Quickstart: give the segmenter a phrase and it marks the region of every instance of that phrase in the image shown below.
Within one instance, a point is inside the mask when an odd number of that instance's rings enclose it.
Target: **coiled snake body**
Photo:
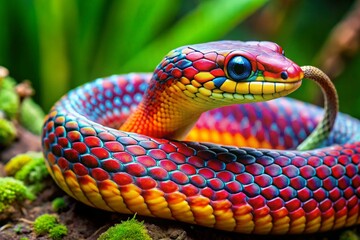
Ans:
[[[231,231],[262,234],[308,233],[331,230],[360,223],[360,121],[343,114],[338,114],[333,130],[317,149],[306,151],[293,150],[311,133],[322,118],[323,110],[318,107],[287,98],[260,102],[289,94],[300,86],[303,75],[301,68],[283,56],[282,50],[278,45],[268,42],[237,42],[223,41],[182,47],[171,51],[158,66],[153,74],[132,74],[113,76],[92,82],[73,90],[56,103],[45,120],[42,142],[48,169],[57,184],[72,197],[88,205],[110,211],[171,219]],[[185,141],[169,140],[182,138],[192,128]],[[237,105],[227,106],[234,103],[245,103]]]

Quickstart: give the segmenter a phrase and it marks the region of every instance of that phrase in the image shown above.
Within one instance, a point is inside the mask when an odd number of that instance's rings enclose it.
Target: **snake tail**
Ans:
[[[329,77],[323,72],[319,69],[315,67],[311,66],[302,66],[301,68],[304,73],[304,78],[312,79],[321,87],[324,98],[324,111],[325,113],[322,121],[318,125],[312,133],[296,148],[299,150],[308,150],[313,149],[317,147],[328,137],[335,122],[336,117],[338,110],[338,97],[336,89]]]

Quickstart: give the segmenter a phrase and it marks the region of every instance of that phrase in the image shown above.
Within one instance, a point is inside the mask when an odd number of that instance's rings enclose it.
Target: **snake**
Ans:
[[[87,205],[104,210],[127,214],[133,214],[179,221],[211,228],[248,234],[294,234],[322,232],[360,224],[360,121],[339,111],[336,118],[323,122],[323,108],[284,96],[298,89],[311,68],[301,67],[285,56],[284,51],[278,44],[266,41],[223,41],[181,46],[169,52],[152,73],[130,73],[100,78],[71,90],[54,105],[45,119],[42,135],[42,143],[47,169],[58,186],[70,196]],[[316,130],[318,139],[304,145],[308,136]]]

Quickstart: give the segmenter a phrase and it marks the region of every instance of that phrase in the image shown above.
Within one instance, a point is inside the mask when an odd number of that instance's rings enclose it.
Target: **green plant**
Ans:
[[[103,233],[99,236],[98,240],[119,240],[117,239],[126,240],[151,240],[150,236],[148,235],[147,231],[142,222],[136,221],[135,216],[131,219],[126,220],[128,221],[121,221],[123,222],[119,224],[115,224],[112,228],[111,226],[107,231]]]
[[[18,234],[20,234],[21,233],[23,229],[23,225],[21,224],[17,224],[14,228],[14,232]]]
[[[16,81],[12,78],[10,77],[6,77],[2,79],[0,83],[0,89],[8,90],[12,90],[13,91],[16,85]]]
[[[43,181],[42,181],[47,175],[48,177],[48,172],[44,163],[44,159],[42,157],[40,158],[35,158],[33,159],[24,166],[15,174],[15,178],[19,180],[22,180],[25,184],[29,186],[29,188],[33,193],[37,193],[43,189]]]
[[[6,177],[4,178],[0,178],[0,213],[4,211],[10,206],[15,203],[21,203],[23,200],[28,199],[34,199],[34,195],[30,192],[23,182],[15,179],[11,177]]]
[[[33,133],[37,135],[40,135],[41,133],[43,122],[45,115],[43,111],[40,107],[40,106],[35,103],[31,98],[27,98],[22,101],[22,103],[20,107],[20,114],[19,118],[21,125]]]
[[[48,176],[48,172],[44,163],[43,156],[41,152],[29,152],[24,154],[20,154],[11,159],[5,166],[5,170],[8,175],[14,175],[15,178],[24,182],[33,193],[35,194],[43,189],[43,179]]]
[[[32,160],[32,157],[28,154],[19,154],[14,157],[10,159],[7,163],[4,168],[5,171],[8,176],[12,176],[16,174],[17,170],[18,171],[25,165]]]
[[[29,238],[25,237],[21,237],[20,240],[29,240]]]
[[[53,210],[57,212],[62,209],[66,207],[66,203],[63,197],[57,197],[59,198],[55,198],[52,202],[52,206]]]
[[[67,235],[68,231],[68,229],[65,225],[61,224],[58,224],[56,225],[52,228],[49,230],[49,235],[51,239],[56,240],[62,239],[63,236]]]
[[[49,234],[50,239],[56,240],[60,239],[64,236],[67,235],[68,230],[66,226],[58,223],[58,220],[56,216],[48,214],[44,214],[39,216],[35,219],[35,221],[33,226],[36,234],[37,235],[42,235]]]
[[[14,119],[19,110],[20,102],[19,103],[19,98],[14,89],[0,89],[0,110],[4,112],[7,118],[12,119]]]
[[[34,230],[37,235],[42,235],[46,234],[59,223],[56,216],[48,214],[43,214],[36,218],[34,224]]]
[[[16,129],[13,123],[5,119],[0,117],[0,145],[4,146],[8,146],[9,145],[13,142],[16,137]]]
[[[360,236],[357,235],[355,231],[347,230],[343,232],[342,232],[339,238],[341,240],[359,240],[360,238]]]

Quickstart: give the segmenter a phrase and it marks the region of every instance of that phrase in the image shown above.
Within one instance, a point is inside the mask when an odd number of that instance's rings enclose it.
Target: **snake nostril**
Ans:
[[[284,72],[281,72],[281,78],[285,80],[288,78],[288,75],[286,71],[282,71]]]

